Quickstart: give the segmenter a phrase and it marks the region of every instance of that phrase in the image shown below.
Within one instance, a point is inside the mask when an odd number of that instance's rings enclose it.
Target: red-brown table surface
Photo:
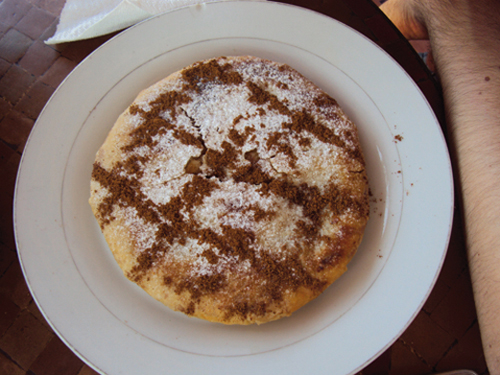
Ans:
[[[0,375],[23,374],[50,375],[56,374],[73,375],[96,374],[68,349],[51,329],[39,311],[29,292],[22,274],[16,251],[12,220],[12,206],[16,174],[26,140],[42,108],[60,83],[80,61],[112,36],[107,36],[89,40],[50,46],[43,42],[54,33],[65,0],[0,0],[0,169],[1,173],[0,192]],[[481,374],[487,373],[478,326],[468,269],[460,216],[457,209],[447,256],[439,278],[429,298],[413,322],[397,341],[368,367],[362,370],[361,374],[423,374],[461,369],[469,369]],[[383,48],[407,71],[424,93],[441,122],[444,122],[439,85],[413,48],[370,0],[291,0],[282,2],[307,7],[335,18],[359,31]]]

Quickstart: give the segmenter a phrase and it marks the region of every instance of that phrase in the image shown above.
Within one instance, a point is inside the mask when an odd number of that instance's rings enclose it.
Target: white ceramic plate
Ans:
[[[446,251],[452,219],[453,199],[451,170],[445,142],[436,119],[424,97],[410,78],[387,54],[360,34],[333,19],[301,8],[274,3],[235,1],[181,9],[146,21],[122,33],[101,47],[77,67],[58,89],[40,116],[31,134],[23,156],[15,196],[15,228],[20,259],[30,289],[41,310],[55,331],[81,358],[98,371],[108,374],[198,373],[229,374],[283,373],[290,374],[346,374],[360,370],[391,344],[402,332],[420,309],[436,279]],[[289,64],[335,97],[358,126],[366,158],[372,193],[371,217],[364,240],[347,273],[318,298],[286,319],[260,326],[239,327],[208,323],[169,310],[124,278],[107,247],[88,205],[90,175],[95,154],[117,117],[131,102],[140,90],[175,71],[198,60],[221,55],[247,55],[262,57]]]

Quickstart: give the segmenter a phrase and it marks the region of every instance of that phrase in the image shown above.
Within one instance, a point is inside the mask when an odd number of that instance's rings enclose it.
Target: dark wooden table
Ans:
[[[12,223],[12,205],[16,174],[26,140],[41,110],[56,88],[80,61],[112,36],[107,36],[85,41],[49,46],[42,42],[54,33],[65,0],[0,0],[0,169],[1,173],[0,192],[0,375],[22,374],[39,375],[87,375],[96,373],[69,350],[51,329],[39,311],[30,294],[23,277],[17,256]],[[428,300],[411,325],[395,343],[361,373],[368,374],[414,375],[463,369],[473,370],[479,374],[487,374],[472,294],[460,217],[457,211],[447,256],[440,276]],[[408,73],[415,81],[429,101],[439,119],[443,122],[443,109],[439,85],[418,54],[370,0],[290,0],[285,2],[313,9],[337,19],[361,32],[388,52]]]

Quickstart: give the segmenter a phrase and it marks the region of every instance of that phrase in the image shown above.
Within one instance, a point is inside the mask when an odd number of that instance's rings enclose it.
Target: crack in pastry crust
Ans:
[[[287,65],[248,56],[219,58],[198,62],[168,77],[140,93],[132,105],[121,115],[96,157],[92,174],[90,204],[115,258],[127,277],[138,284],[155,298],[175,310],[208,320],[230,324],[264,323],[288,315],[317,296],[343,273],[361,241],[369,213],[367,176],[356,128],[333,99]]]

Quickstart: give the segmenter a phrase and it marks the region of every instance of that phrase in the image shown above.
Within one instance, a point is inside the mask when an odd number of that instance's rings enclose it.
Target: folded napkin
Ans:
[[[87,39],[111,33],[123,29],[150,17],[179,7],[190,6],[222,0],[67,0],[62,11],[56,33],[45,42],[48,44],[54,44],[79,40]]]

